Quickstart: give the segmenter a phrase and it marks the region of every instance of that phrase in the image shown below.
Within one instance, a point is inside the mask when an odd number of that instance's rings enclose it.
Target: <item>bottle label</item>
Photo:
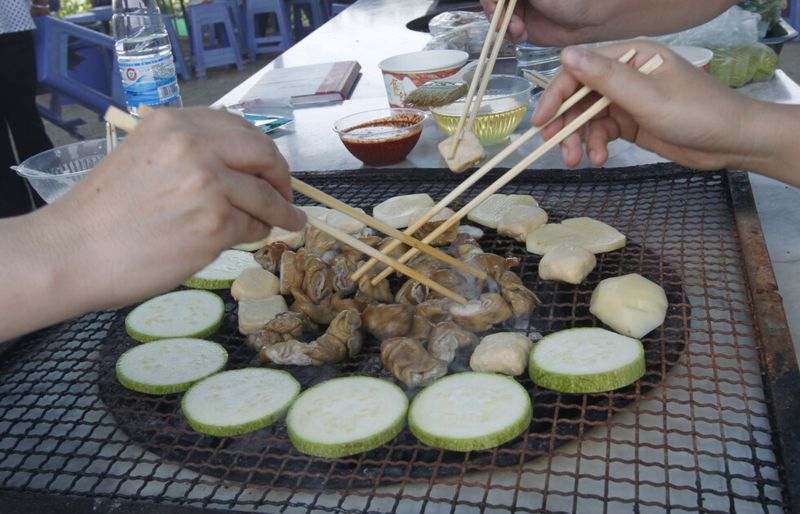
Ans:
[[[118,60],[128,107],[134,107],[141,104],[148,105],[156,105],[167,104],[179,98],[179,90],[175,68],[171,53],[147,59],[136,58],[132,59],[118,56]]]

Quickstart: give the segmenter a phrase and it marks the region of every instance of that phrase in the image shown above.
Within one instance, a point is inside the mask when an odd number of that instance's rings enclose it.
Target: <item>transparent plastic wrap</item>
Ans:
[[[467,11],[451,11],[442,13],[432,18],[428,25],[432,39],[425,45],[424,50],[449,49],[462,50],[468,52],[471,59],[479,56],[489,28],[489,22],[483,13]],[[513,57],[515,53],[514,45],[506,40],[498,56],[503,57]]]
[[[703,25],[681,32],[656,38],[659,42],[672,46],[698,46],[708,48],[715,53],[710,63],[709,71],[714,77],[729,86],[737,88],[754,81],[762,81],[770,78],[778,66],[778,56],[771,48],[759,42],[761,15],[738,7],[733,7],[720,16]]]
[[[781,12],[787,7],[787,0],[741,0],[738,5],[744,9],[761,15],[761,36],[763,36],[770,24],[776,20],[781,16]]]

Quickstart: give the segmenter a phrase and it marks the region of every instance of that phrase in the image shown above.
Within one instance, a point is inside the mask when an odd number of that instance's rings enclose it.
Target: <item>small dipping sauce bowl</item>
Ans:
[[[403,160],[418,142],[422,131],[426,113],[417,109],[403,108],[385,108],[352,114],[337,121],[334,125],[334,129],[339,135],[342,142],[351,154],[367,165],[380,166],[394,164]]]

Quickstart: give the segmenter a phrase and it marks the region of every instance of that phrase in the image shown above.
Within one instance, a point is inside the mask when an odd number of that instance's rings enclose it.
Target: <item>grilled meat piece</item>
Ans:
[[[305,268],[302,289],[315,304],[319,304],[330,297],[333,291],[334,274],[330,267],[326,264],[318,257],[310,255],[305,260]]]
[[[328,251],[336,249],[339,242],[334,238],[326,233],[321,231],[315,227],[309,226],[306,233],[305,248],[308,254],[322,258]]]
[[[296,340],[289,340],[271,345],[262,349],[259,356],[262,363],[273,363],[283,365],[298,365],[304,366],[312,364],[312,359],[306,354],[307,344]]]
[[[396,294],[394,299],[395,303],[402,303],[415,306],[423,302],[428,295],[429,291],[428,287],[412,279],[408,279],[400,288]]]
[[[365,329],[380,340],[403,336],[407,335],[411,329],[411,326],[414,310],[411,306],[403,304],[374,304],[366,308],[363,313],[362,318]]]
[[[500,294],[492,293],[485,293],[481,295],[479,300],[471,300],[466,305],[452,304],[450,307],[450,313],[454,321],[466,329],[475,332],[482,332],[487,330],[496,324],[501,323],[511,318],[513,315],[511,308],[506,301]]]
[[[397,337],[383,341],[381,345],[381,359],[384,366],[397,378],[411,388],[421,387],[429,384],[447,373],[447,363],[433,357],[425,348],[419,340],[406,337]]]
[[[274,274],[278,274],[283,253],[289,249],[288,245],[282,241],[279,241],[269,244],[255,252],[254,257],[257,262],[266,270]]]
[[[370,273],[367,273],[359,279],[358,285],[359,293],[372,299],[378,302],[387,303],[393,302],[394,297],[391,291],[389,282],[386,280],[381,281],[378,285],[373,286],[370,282],[374,276]]]
[[[475,346],[478,342],[478,337],[473,333],[468,331],[453,321],[444,321],[433,326],[428,336],[428,343],[427,348],[433,356],[448,363],[453,361],[457,349],[461,348]]]
[[[315,304],[305,293],[296,288],[291,291],[294,301],[290,307],[290,310],[305,314],[312,322],[323,325],[328,325],[336,317],[337,311],[331,306],[330,297],[319,304]]]
[[[515,272],[507,271],[502,274],[498,283],[501,290],[501,294],[511,307],[514,317],[520,317],[529,316],[533,311],[541,302],[534,292],[524,286],[519,276]]]
[[[447,299],[431,299],[421,303],[415,307],[415,312],[424,317],[433,323],[438,323],[447,319],[450,317],[449,309],[452,302]]]

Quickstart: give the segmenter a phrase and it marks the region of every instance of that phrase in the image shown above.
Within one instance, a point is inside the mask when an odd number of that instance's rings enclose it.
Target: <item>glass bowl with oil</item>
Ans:
[[[493,75],[490,79],[479,110],[475,120],[473,130],[483,145],[491,145],[504,142],[517,128],[525,116],[529,106],[533,84],[526,79],[512,75]],[[466,99],[463,98],[453,103],[439,107],[431,108],[431,114],[441,129],[449,136],[455,133]]]

